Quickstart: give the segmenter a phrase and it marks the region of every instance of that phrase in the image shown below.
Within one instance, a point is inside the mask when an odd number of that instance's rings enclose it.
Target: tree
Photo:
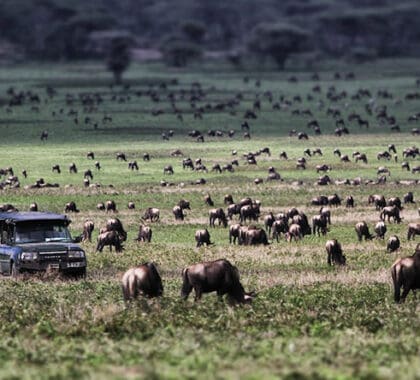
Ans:
[[[107,64],[108,70],[112,72],[114,76],[115,84],[121,84],[122,74],[127,69],[129,65],[131,60],[130,51],[129,49],[130,45],[128,40],[124,38],[116,38],[111,41],[109,52],[107,60]]]
[[[300,28],[286,23],[261,23],[253,29],[248,45],[249,50],[262,58],[271,57],[282,70],[286,60],[290,54],[304,51],[308,40],[308,33]]]
[[[181,28],[182,32],[186,35],[189,40],[198,43],[202,42],[203,39],[206,33],[206,28],[204,24],[200,22],[191,20],[184,22],[181,26]]]
[[[172,37],[165,40],[161,47],[161,51],[163,55],[164,60],[168,65],[178,67],[184,67],[190,62],[201,57],[203,53],[201,47],[197,44],[174,37]]]

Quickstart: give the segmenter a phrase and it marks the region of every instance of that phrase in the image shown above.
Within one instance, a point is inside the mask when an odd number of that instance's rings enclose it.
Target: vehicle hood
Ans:
[[[45,252],[57,252],[74,251],[83,250],[77,244],[73,243],[67,243],[61,242],[59,243],[28,243],[18,244],[15,246],[21,247],[24,251]]]

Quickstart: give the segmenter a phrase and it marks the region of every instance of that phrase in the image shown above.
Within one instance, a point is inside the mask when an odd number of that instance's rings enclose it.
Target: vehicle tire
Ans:
[[[85,279],[86,277],[86,268],[84,268],[80,270],[76,272],[75,271],[74,277],[77,279]]]
[[[10,265],[11,265],[10,270],[10,276],[15,279],[19,278],[20,274],[20,272],[13,261],[12,261]]]

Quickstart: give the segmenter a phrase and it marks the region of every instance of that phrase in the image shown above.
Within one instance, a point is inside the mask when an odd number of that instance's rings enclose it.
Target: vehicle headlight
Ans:
[[[21,255],[21,260],[29,261],[33,261],[38,259],[38,253],[36,252],[23,252]]]
[[[69,251],[68,256],[70,258],[84,258],[85,256],[85,252],[81,250],[77,250],[79,251]]]

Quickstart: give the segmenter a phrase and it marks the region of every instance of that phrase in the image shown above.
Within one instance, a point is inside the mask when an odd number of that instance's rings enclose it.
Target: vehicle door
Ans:
[[[0,224],[0,272],[3,274],[10,274],[10,265],[11,255],[13,251],[12,243],[13,244],[14,225],[10,223],[6,223],[6,221],[1,221]]]

